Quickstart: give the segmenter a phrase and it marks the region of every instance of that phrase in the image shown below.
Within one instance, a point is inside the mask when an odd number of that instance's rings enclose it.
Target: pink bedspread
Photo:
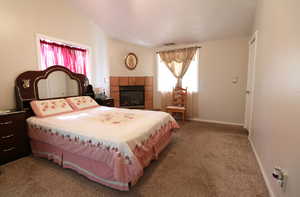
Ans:
[[[170,119],[167,121],[161,121],[161,125],[155,131],[149,130],[150,135],[146,131],[140,132],[143,136],[141,141],[135,140],[139,137],[134,137],[136,144],[128,146],[132,154],[126,154],[128,150],[122,151],[118,148],[123,146],[111,146],[107,145],[116,143],[114,142],[106,144],[100,143],[94,143],[96,139],[90,140],[87,137],[81,138],[75,135],[65,135],[62,133],[56,131],[54,126],[52,130],[47,124],[47,127],[28,121],[29,125],[29,135],[31,139],[31,144],[33,153],[38,156],[46,157],[67,168],[71,168],[93,180],[113,188],[121,190],[129,190],[129,184],[134,185],[143,173],[143,168],[149,165],[150,161],[156,158],[161,151],[170,141],[172,133],[172,129],[179,127],[174,119]],[[118,129],[122,130],[122,126]]]

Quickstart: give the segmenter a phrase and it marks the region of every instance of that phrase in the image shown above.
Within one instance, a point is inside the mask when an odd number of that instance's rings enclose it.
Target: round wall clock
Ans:
[[[129,53],[125,58],[125,65],[128,69],[132,70],[135,69],[138,63],[138,59],[136,55],[133,53]]]

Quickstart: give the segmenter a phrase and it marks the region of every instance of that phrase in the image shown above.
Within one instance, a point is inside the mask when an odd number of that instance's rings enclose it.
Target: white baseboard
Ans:
[[[270,197],[276,197],[271,187],[271,185],[268,178],[263,166],[259,156],[258,155],[254,145],[250,137],[248,137],[248,139],[251,145],[253,151],[255,155],[255,156],[260,168],[260,170],[262,174],[268,190],[269,192]]]
[[[213,123],[228,125],[240,126],[244,126],[243,124],[239,123],[228,122],[222,121],[210,120],[195,118],[190,118],[189,120],[202,122]]]

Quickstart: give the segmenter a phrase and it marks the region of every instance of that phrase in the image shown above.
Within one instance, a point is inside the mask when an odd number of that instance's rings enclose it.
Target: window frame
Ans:
[[[198,48],[193,59],[196,58],[197,60],[197,70],[196,74],[197,72],[196,78],[197,76],[196,82],[197,80],[196,89],[197,90],[192,90],[192,91],[187,87],[189,92],[198,93],[200,90],[200,48]],[[156,80],[156,90],[159,92],[166,92],[164,91],[159,89],[160,87],[159,82],[160,76],[159,69],[160,71],[159,65],[160,67],[160,60],[161,62],[159,55],[160,54],[156,54],[156,77],[157,75]],[[174,85],[176,85],[175,83]],[[170,91],[172,91],[171,89]]]

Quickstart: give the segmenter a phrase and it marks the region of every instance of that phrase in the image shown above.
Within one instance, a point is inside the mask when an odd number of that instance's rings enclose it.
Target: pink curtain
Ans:
[[[45,69],[51,66],[55,65],[59,65],[63,66],[67,68],[73,72],[82,74],[86,75],[87,69],[86,70],[87,62],[87,50],[85,49],[78,48],[65,45],[52,42],[49,42],[44,40],[40,40],[41,54],[41,65],[43,69]]]

